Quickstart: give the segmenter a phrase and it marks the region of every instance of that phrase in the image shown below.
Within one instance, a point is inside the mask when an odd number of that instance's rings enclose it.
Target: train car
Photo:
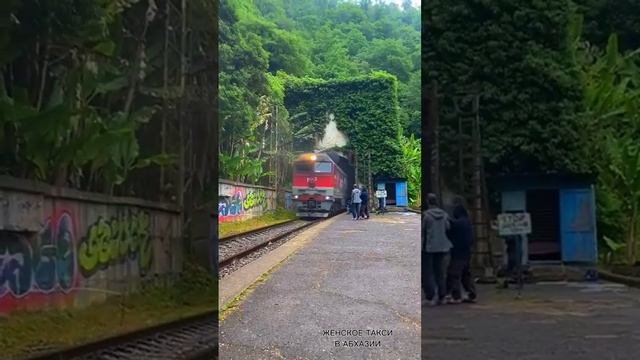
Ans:
[[[298,217],[311,218],[324,218],[345,208],[349,187],[354,183],[350,180],[349,169],[344,169],[337,163],[345,163],[337,152],[315,152],[300,154],[293,163],[293,172],[292,191],[294,208]]]

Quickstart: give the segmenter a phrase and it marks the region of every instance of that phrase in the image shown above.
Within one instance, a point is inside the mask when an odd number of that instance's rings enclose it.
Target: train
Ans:
[[[326,218],[345,209],[354,183],[354,172],[350,160],[344,155],[336,151],[315,151],[301,154],[294,160],[293,165],[292,196],[293,204],[297,217],[304,218]]]

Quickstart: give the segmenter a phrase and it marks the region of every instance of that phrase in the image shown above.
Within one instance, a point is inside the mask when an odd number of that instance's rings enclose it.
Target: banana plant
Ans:
[[[614,263],[620,256],[625,249],[627,245],[623,242],[617,242],[613,240],[606,236],[603,236],[607,250],[603,255],[603,261],[606,265],[610,265]]]
[[[623,206],[620,210],[624,213],[625,227],[626,260],[629,265],[634,265],[637,260],[638,237],[640,236],[640,147],[632,136],[627,135],[619,137],[609,136],[607,139],[607,150],[608,164],[601,167],[601,179],[606,182],[609,188],[619,192],[620,198],[624,199]]]
[[[414,205],[421,198],[420,194],[421,190],[421,141],[412,135],[409,137],[402,137],[400,145],[401,146],[402,156],[401,162],[404,175],[407,179],[408,194],[410,202]]]

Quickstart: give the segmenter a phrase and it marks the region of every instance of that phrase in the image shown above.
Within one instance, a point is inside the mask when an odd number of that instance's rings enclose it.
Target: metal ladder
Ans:
[[[485,277],[493,277],[494,261],[491,246],[489,208],[481,143],[480,116],[479,112],[481,95],[476,93],[453,96],[455,112],[458,122],[458,163],[459,167],[458,178],[459,192],[465,198],[471,217],[474,236],[474,246],[472,253],[472,266],[484,270]]]

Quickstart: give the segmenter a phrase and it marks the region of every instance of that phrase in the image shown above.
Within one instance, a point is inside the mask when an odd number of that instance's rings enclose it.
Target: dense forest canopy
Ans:
[[[289,114],[284,104],[284,81],[292,76],[301,79],[342,80],[366,76],[374,72],[384,71],[398,79],[399,120],[404,135],[420,138],[420,83],[421,79],[420,42],[421,24],[420,9],[413,6],[409,0],[399,2],[328,0],[222,0],[220,4],[220,75],[220,176],[235,180],[285,186],[288,177],[285,171],[290,163],[295,133],[291,124],[302,114]],[[420,143],[405,142],[416,145]]]

